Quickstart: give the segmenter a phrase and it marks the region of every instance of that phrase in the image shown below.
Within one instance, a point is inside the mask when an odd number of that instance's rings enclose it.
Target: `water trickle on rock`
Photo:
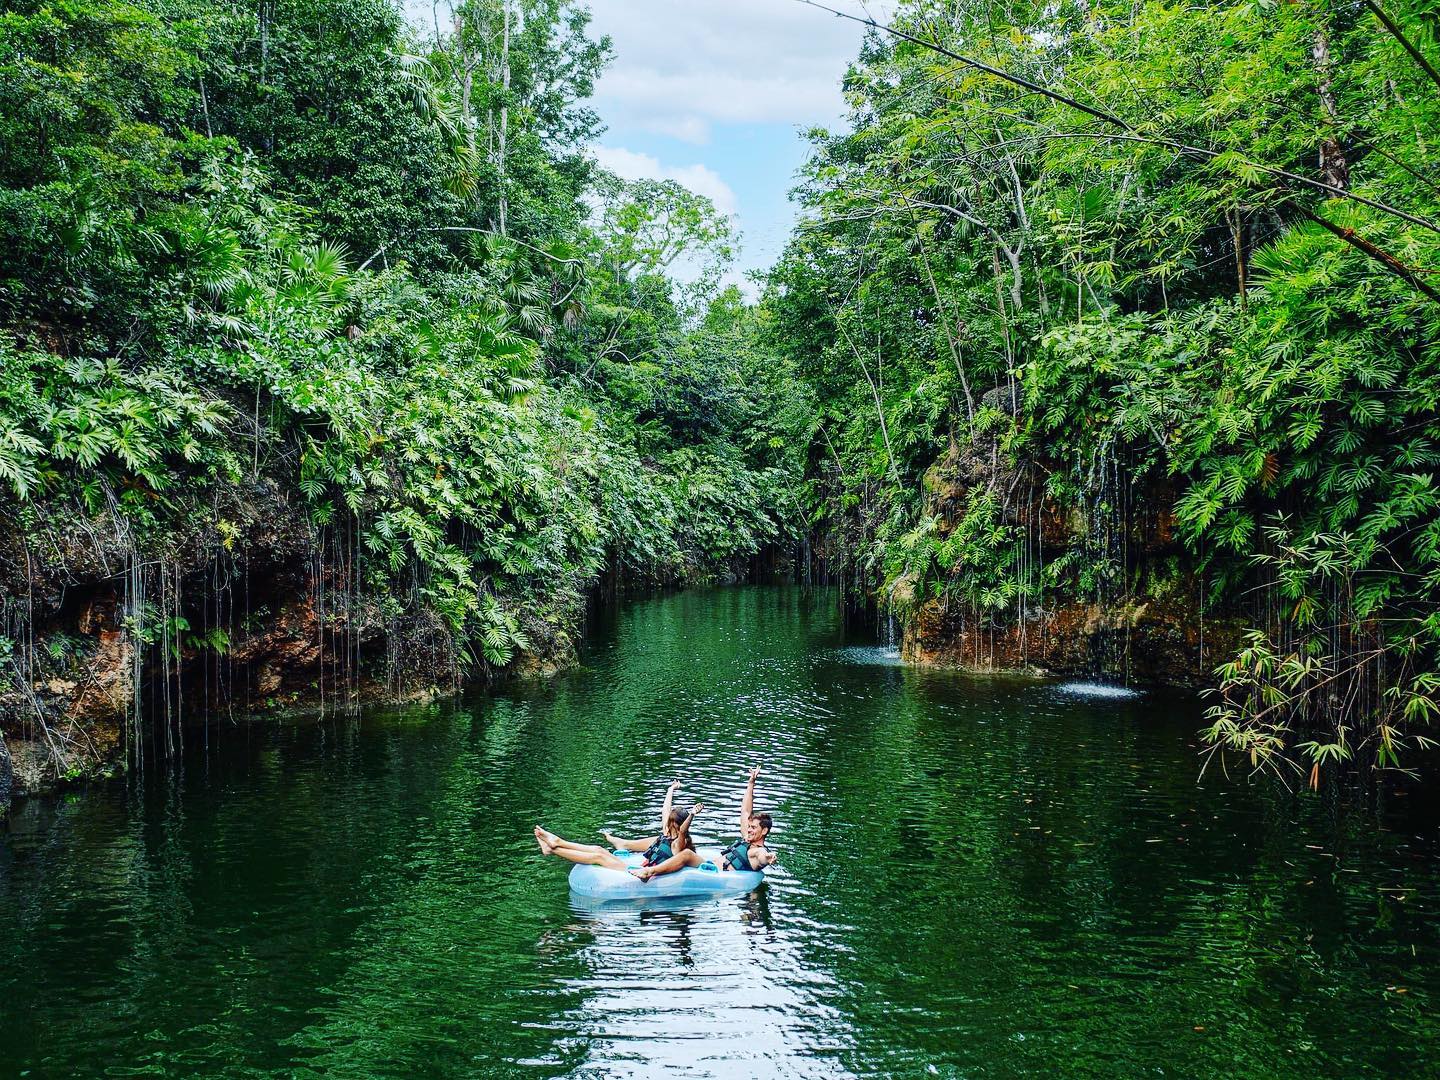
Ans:
[[[1123,470],[1112,441],[1105,441],[1096,449],[1085,476],[1086,546],[1094,611],[1088,631],[1091,683],[1125,685],[1129,682],[1129,641],[1127,608],[1129,603],[1129,476]]]

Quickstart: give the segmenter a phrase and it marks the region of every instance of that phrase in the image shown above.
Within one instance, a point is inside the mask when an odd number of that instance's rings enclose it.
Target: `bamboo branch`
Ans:
[[[425,228],[420,231],[447,231],[477,233],[492,236],[499,236],[504,242],[516,244],[559,264],[584,266],[584,260],[561,258],[516,238],[502,235],[492,228],[457,226],[438,226]]]
[[[1081,137],[1117,139],[1163,146],[1184,154],[1209,159],[1219,158],[1222,152],[1194,146],[1172,139],[1143,135],[1131,124],[1115,114],[1091,106],[1025,78],[973,59],[868,17],[856,16],[827,6],[815,0],[795,0],[801,3],[891,35],[1073,108],[1122,130],[1126,134],[1086,133],[1052,137]],[[1440,234],[1440,225],[1374,199],[1276,167],[1242,159],[1243,164],[1289,183],[1301,185],[1337,198],[1350,199]]]
[[[927,278],[936,301],[942,323],[942,327],[953,362],[959,376],[966,403],[969,426],[973,434],[974,420],[974,401],[957,345],[955,333],[951,330],[948,309],[936,282],[929,258],[923,232],[917,224],[916,233]]]
[[[1301,206],[1296,206],[1297,211],[1304,217],[1314,222],[1335,236],[1383,265],[1391,272],[1434,301],[1440,304],[1440,292],[1421,279],[1418,271],[1358,234],[1354,229],[1341,226]]]
[[[1440,72],[1432,65],[1415,44],[1406,37],[1402,30],[1379,6],[1374,0],[1364,0],[1365,5],[1372,12],[1385,28],[1401,45],[1437,86],[1440,87]]]
[[[992,66],[875,20],[870,16],[861,17],[830,7],[815,0],[796,0],[801,3],[829,13],[837,17],[861,24],[915,44],[975,69],[1069,106],[1096,118],[1129,131],[1134,129],[1129,123],[1117,116],[1064,95],[1025,78]]]
[[[891,444],[883,405],[876,385],[869,372],[866,362],[840,317],[839,312],[835,311],[833,315],[837,327],[845,338],[856,358],[872,394],[876,408],[883,440],[885,445],[889,470],[896,487],[900,486],[900,480]]]
[[[1440,233],[1440,224],[1363,195],[1281,169],[1242,159],[1242,163],[1273,176],[1317,190],[1330,196],[1362,204],[1386,214],[1435,232]],[[1173,150],[1182,154],[1210,160],[1220,157],[1222,152],[1199,147],[1160,137],[1146,136],[1138,133],[1080,132],[1044,132],[1008,140],[987,149],[993,149],[1028,140],[1046,141],[1065,139],[1087,139],[1110,140],[1141,143]]]

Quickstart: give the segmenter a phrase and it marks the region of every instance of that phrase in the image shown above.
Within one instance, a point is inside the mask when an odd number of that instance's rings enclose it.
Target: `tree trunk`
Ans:
[[[888,426],[882,401],[875,381],[871,376],[868,366],[856,344],[836,313],[836,324],[845,338],[862,370],[865,379],[872,393],[892,479],[896,486],[900,487],[900,480],[888,431]]]
[[[461,99],[460,103],[461,121],[464,128],[467,145],[472,155],[476,149],[476,142],[475,125],[472,121],[471,106],[473,87],[473,71],[467,63],[463,80],[461,86]]]
[[[1023,309],[1023,272],[1021,260],[1021,250],[1004,245],[1003,250],[1012,271],[1012,279],[1010,291],[1013,309],[1018,313]]]
[[[1242,312],[1247,309],[1247,262],[1245,246],[1245,226],[1242,209],[1238,206],[1231,210],[1226,210],[1226,219],[1232,234],[1236,263],[1238,296]]]
[[[502,0],[502,39],[500,63],[501,67],[501,96],[497,159],[499,187],[498,226],[501,236],[507,235],[508,198],[507,185],[507,165],[509,102],[511,79],[510,52],[511,30],[511,16],[509,0]]]
[[[953,362],[960,380],[966,403],[968,423],[972,429],[974,425],[974,401],[959,351],[955,333],[951,329],[948,311],[934,277],[923,234],[917,229],[917,233],[925,271],[941,317],[942,326]]]
[[[1333,133],[1339,124],[1338,110],[1333,90],[1332,78],[1333,64],[1328,41],[1328,34],[1323,25],[1316,31],[1312,46],[1312,53],[1318,76],[1317,90],[1328,127]],[[1320,179],[1328,185],[1343,190],[1348,189],[1349,165],[1343,149],[1334,133],[1325,136],[1321,141],[1319,149],[1319,165]]]
[[[268,78],[268,41],[270,5],[271,0],[260,0],[258,11],[261,59],[260,70],[260,85],[265,88]],[[266,151],[272,151],[274,146],[274,104],[270,101],[266,111],[268,126],[266,137]]]
[[[1009,321],[1001,280],[1003,273],[1000,261],[1001,245],[992,243],[992,266],[997,305],[997,313],[1001,320],[1006,361],[1006,380],[1010,395],[1013,414],[1018,413],[1018,392],[1015,380],[1015,358],[1011,340]],[[1018,260],[1018,254],[1006,246],[1005,253],[1014,270],[1014,282],[1012,296],[1016,298],[1015,307],[1018,313],[1019,301],[1016,295],[1019,291],[1020,276]]]

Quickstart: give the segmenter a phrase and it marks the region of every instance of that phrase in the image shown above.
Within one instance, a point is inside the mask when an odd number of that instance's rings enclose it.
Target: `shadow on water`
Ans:
[[[1392,807],[1379,822],[1315,798],[1199,771],[1200,708],[1190,697],[1079,697],[1052,683],[924,671],[870,659],[878,645],[845,632],[832,591],[748,587],[679,593],[600,614],[579,671],[456,703],[236,728],[141,784],[20,806],[0,837],[0,1071],[32,1075],[383,1076],[1433,1076],[1440,1072],[1440,866],[1433,826]],[[749,896],[595,907],[568,892],[565,866],[539,855],[529,830],[538,822],[576,840],[653,833],[665,784],[706,802],[695,840],[711,848],[733,840],[744,771],[757,762],[781,867]]]

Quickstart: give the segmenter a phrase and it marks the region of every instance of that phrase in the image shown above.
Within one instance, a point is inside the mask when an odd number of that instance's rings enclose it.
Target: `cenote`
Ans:
[[[1392,807],[1379,817],[1198,769],[1199,704],[1152,694],[1129,699],[1076,696],[1045,682],[910,669],[845,634],[833,591],[757,587],[694,591],[631,603],[600,618],[575,672],[455,702],[342,717],[217,724],[177,762],[127,783],[18,804],[0,837],[0,1074],[23,1076],[951,1076],[1434,1076],[1440,1069],[1436,904],[1440,865],[1432,835]],[[737,898],[600,905],[570,896],[563,865],[539,856],[529,831],[537,822],[576,838],[649,830],[666,783],[705,801],[701,845],[729,842],[746,769],[761,764],[760,804],[775,813],[779,866],[757,893]]]

